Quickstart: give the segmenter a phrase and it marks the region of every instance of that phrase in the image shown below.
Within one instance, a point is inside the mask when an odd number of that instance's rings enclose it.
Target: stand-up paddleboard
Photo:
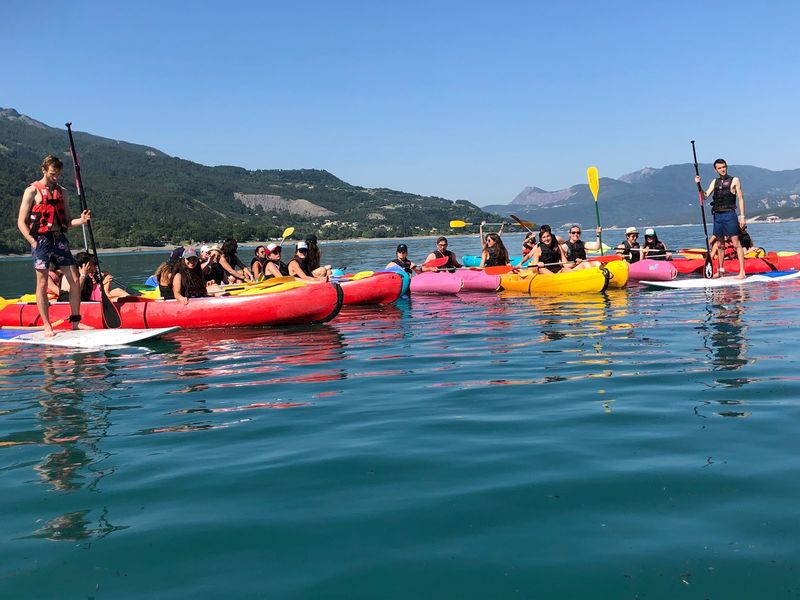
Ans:
[[[697,289],[736,286],[754,283],[776,282],[780,282],[792,280],[800,278],[800,271],[773,271],[775,272],[763,273],[749,276],[743,279],[737,279],[734,277],[724,277],[713,279],[690,279],[670,281],[640,281],[639,283],[650,287],[666,289]]]
[[[76,330],[56,330],[55,335],[51,337],[46,337],[41,329],[2,327],[0,331],[0,343],[32,344],[76,348],[100,348],[119,347],[156,338],[171,332],[177,331],[181,327],[172,327],[148,329],[98,329]]]

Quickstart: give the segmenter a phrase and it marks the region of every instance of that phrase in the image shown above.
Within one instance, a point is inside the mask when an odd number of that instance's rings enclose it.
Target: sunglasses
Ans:
[[[573,235],[580,235],[581,233],[581,231],[570,231],[569,233]]]
[[[437,247],[447,247],[447,244],[445,243],[439,243],[438,242]]]

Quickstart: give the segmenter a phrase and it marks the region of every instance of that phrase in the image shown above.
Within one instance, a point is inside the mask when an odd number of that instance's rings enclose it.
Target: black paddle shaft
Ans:
[[[704,205],[705,195],[700,182],[697,182],[701,212],[705,238],[705,243],[707,250],[704,268],[704,278],[711,278],[713,273],[712,260],[708,236],[707,226],[704,209]],[[694,163],[694,168],[697,176],[699,177],[699,167],[696,152],[695,141],[691,139]]]
[[[118,312],[111,301],[107,296],[103,284],[103,274],[100,267],[98,253],[93,235],[93,231],[91,221],[87,221],[85,225],[88,232],[88,237],[92,252],[96,263],[95,280],[101,292],[103,320],[108,328],[119,328],[121,325],[121,320]],[[77,192],[79,201],[79,207],[81,212],[88,210],[83,187],[79,163],[71,129],[71,121],[65,124],[67,129],[70,146],[70,150],[73,161]]]

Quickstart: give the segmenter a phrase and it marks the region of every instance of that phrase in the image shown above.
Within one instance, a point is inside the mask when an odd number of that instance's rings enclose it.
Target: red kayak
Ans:
[[[369,276],[357,279],[342,279],[339,284],[343,291],[343,305],[366,305],[387,304],[395,301],[401,296],[403,285],[403,278],[399,273],[383,271],[384,272],[376,272]]]
[[[785,270],[800,269],[800,253],[781,256],[775,253],[768,253],[765,257],[757,258],[745,258],[745,273],[750,274],[755,274],[769,272],[777,270],[783,271]],[[702,272],[704,265],[704,258],[698,258],[686,259],[676,258],[671,261],[679,273],[688,274]],[[723,262],[725,270],[730,273],[738,273],[739,269],[738,259],[729,259]],[[712,264],[714,272],[716,272],[718,263],[714,260]]]
[[[245,296],[227,296],[189,299],[188,304],[184,305],[176,300],[152,300],[139,297],[122,298],[116,303],[124,328],[155,328],[175,326],[187,328],[239,327],[320,323],[333,319],[341,310],[343,295],[340,285],[324,283],[304,286],[282,291]],[[41,320],[35,303],[8,304],[0,312],[0,326],[41,326]],[[82,322],[96,328],[103,328],[101,302],[82,302],[81,307]],[[69,303],[60,302],[51,304],[49,313],[51,321],[67,319],[71,313]]]

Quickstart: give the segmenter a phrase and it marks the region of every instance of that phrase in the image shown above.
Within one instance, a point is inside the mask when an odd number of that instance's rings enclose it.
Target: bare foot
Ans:
[[[95,328],[93,327],[88,325],[80,322],[76,323],[72,323],[72,330],[91,330]]]
[[[721,276],[722,275],[718,272],[712,275],[712,279],[720,278]]]
[[[735,276],[735,279],[740,280],[745,279],[746,277],[746,273],[744,272],[740,272],[739,274]]]
[[[46,325],[44,326],[43,327],[43,333],[44,337],[54,337],[55,333],[50,325]]]

